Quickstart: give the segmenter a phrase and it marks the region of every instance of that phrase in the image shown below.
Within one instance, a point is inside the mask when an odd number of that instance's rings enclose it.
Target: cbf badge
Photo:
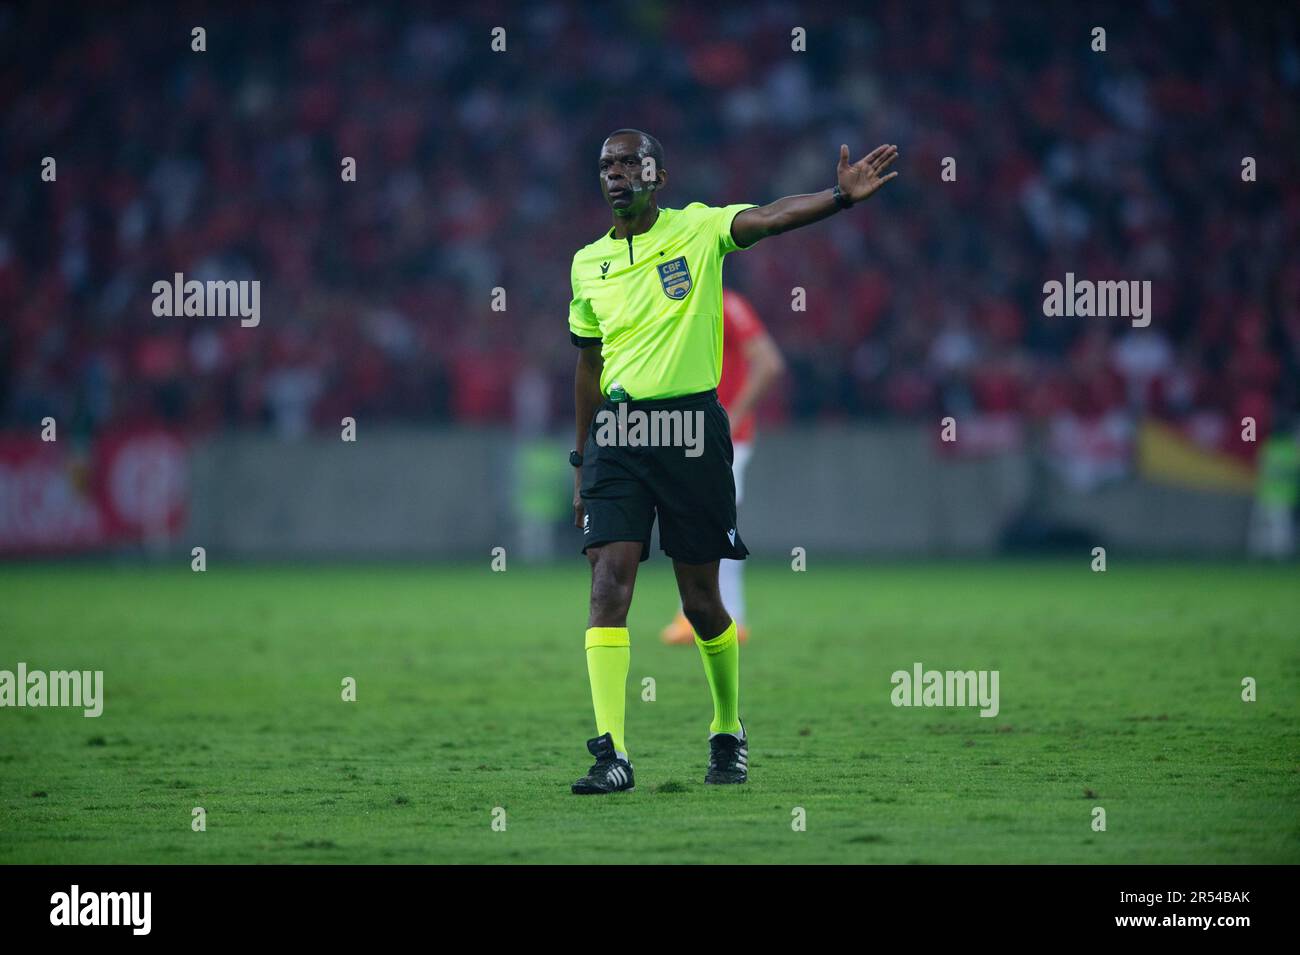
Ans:
[[[692,281],[684,255],[659,265],[658,270],[664,293],[671,299],[678,300],[685,298],[692,288]]]

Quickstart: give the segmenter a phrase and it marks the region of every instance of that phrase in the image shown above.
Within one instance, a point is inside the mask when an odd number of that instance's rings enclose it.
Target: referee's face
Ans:
[[[654,179],[648,182],[642,179],[642,163],[643,159],[642,142],[639,136],[624,134],[606,140],[602,148],[599,161],[599,170],[602,193],[616,216],[636,216],[651,204],[657,183]],[[656,180],[662,175],[662,171],[656,169]]]

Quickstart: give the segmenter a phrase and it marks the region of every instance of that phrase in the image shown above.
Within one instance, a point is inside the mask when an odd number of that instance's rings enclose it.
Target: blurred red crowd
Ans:
[[[454,16],[408,3],[129,10],[95,6],[14,11],[3,34],[0,245],[0,426],[27,427],[50,414],[87,433],[121,421],[164,420],[195,431],[268,426],[290,436],[338,426],[339,419],[490,424],[540,431],[569,422],[573,354],[566,331],[570,255],[608,226],[594,174],[601,139],[613,127],[645,127],[664,142],[669,181],[663,204],[757,202],[831,186],[839,142],[861,155],[880,141],[900,144],[899,178],[871,204],[728,258],[727,281],[751,299],[787,356],[791,373],[765,412],[766,419],[923,419],[977,413],[1132,422],[1149,413],[1181,423],[1208,443],[1240,449],[1235,421],[1250,414],[1264,432],[1296,409],[1300,359],[1300,44],[1295,8],[1154,3],[1110,8],[883,2],[856,18],[779,3],[740,10],[660,3],[591,8],[580,3],[482,4]],[[179,272],[188,278],[261,281],[261,322],[153,316],[151,284]],[[1152,322],[1043,316],[1043,284],[1070,273],[1094,279],[1151,281]],[[1091,49],[1096,24],[1107,27],[1107,51]],[[806,52],[791,50],[792,27],[806,30]],[[45,156],[58,162],[55,182],[39,177]],[[506,50],[492,51],[493,27],[505,27]],[[206,51],[192,50],[193,26],[204,27]],[[341,176],[344,157],[355,159],[356,181]],[[806,311],[793,310],[794,289],[806,291]]]

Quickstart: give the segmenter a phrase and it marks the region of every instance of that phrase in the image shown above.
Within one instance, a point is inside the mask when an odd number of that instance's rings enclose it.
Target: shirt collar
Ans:
[[[640,238],[643,239],[656,233],[664,222],[667,214],[670,210],[660,207],[659,214],[650,228],[644,233],[632,236],[633,240]],[[606,239],[611,242],[621,244],[626,244],[627,238],[616,238],[613,234],[613,227],[610,231],[606,233]]]

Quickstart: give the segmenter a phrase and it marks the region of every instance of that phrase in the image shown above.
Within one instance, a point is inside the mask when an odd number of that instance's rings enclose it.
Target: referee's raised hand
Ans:
[[[898,156],[898,146],[885,144],[877,147],[865,157],[851,164],[849,160],[849,147],[842,144],[837,169],[837,179],[841,192],[851,201],[856,203],[869,197],[884,184],[898,175],[897,171],[884,175],[885,171]]]

